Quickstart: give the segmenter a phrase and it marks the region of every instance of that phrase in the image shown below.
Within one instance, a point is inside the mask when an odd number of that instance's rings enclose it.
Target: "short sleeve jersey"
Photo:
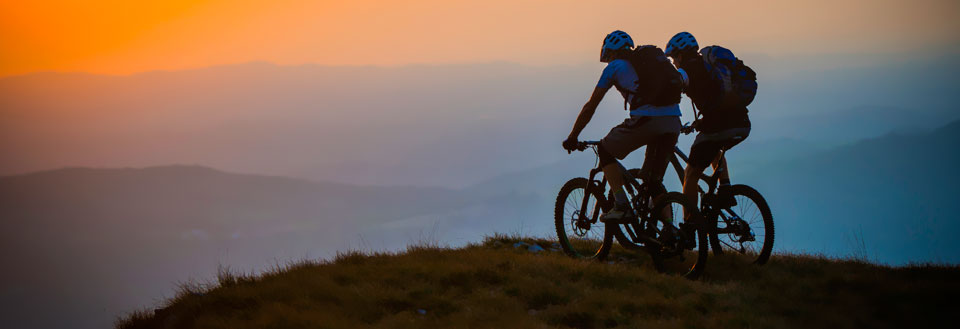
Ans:
[[[627,61],[622,59],[616,59],[609,62],[602,72],[601,76],[596,87],[605,90],[615,86],[627,102],[629,103],[637,89],[639,79],[631,64]],[[681,116],[679,104],[664,106],[655,106],[649,105],[643,105],[630,111],[631,116]]]
[[[620,91],[624,99],[628,100],[632,97],[631,92],[635,92],[638,87],[638,78],[630,63],[622,59],[617,59],[608,63],[602,72],[597,87],[606,90],[614,86]]]

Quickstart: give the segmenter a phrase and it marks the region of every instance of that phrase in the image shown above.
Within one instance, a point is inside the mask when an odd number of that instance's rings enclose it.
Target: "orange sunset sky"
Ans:
[[[303,1],[297,0],[117,1],[34,0],[0,2],[0,77],[42,71],[74,71],[108,74],[126,74],[154,70],[171,70],[264,60],[280,64],[373,65],[433,64],[505,61],[529,64],[573,64],[596,60],[602,35],[618,27],[632,34],[637,42],[662,45],[675,31],[690,30],[704,43],[720,43],[744,52],[771,54],[909,53],[958,50],[960,1],[817,0],[801,1],[754,0],[735,1],[609,1],[555,0],[511,0]]]

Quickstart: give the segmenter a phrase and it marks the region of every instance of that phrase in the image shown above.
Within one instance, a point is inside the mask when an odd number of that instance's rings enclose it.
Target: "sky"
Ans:
[[[894,1],[885,0],[735,1],[660,1],[495,0],[475,1],[425,0],[384,1],[218,0],[114,1],[36,0],[0,2],[0,77],[46,71],[124,74],[158,70],[177,70],[258,61],[289,65],[303,64],[391,66],[413,64],[479,63],[501,61],[537,65],[578,64],[597,60],[602,36],[615,29],[626,30],[638,43],[662,45],[671,35],[684,29],[693,33],[705,44],[720,44],[745,52],[773,55],[798,54],[893,54],[901,56],[921,56],[928,51],[958,51],[960,1],[944,0]]]

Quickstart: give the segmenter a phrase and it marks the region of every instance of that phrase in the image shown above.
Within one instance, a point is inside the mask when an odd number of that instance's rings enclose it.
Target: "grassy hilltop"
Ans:
[[[117,328],[577,328],[899,328],[952,323],[953,300],[960,292],[960,268],[953,266],[916,266],[892,268],[853,260],[834,260],[804,255],[775,255],[765,267],[736,265],[743,260],[732,256],[710,257],[705,278],[697,282],[658,274],[650,266],[647,255],[615,248],[607,263],[574,260],[553,249],[553,241],[497,236],[463,248],[452,249],[429,246],[410,247],[405,253],[346,253],[329,262],[297,264],[255,277],[221,274],[215,287],[187,288],[163,308],[131,314],[118,322]],[[526,249],[533,243],[546,249],[537,253]]]

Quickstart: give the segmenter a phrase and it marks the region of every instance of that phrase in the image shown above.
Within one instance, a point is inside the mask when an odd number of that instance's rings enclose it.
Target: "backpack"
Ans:
[[[634,48],[625,58],[632,66],[638,78],[638,88],[631,97],[630,108],[634,109],[643,105],[663,106],[676,104],[680,102],[682,89],[682,77],[660,48],[652,45],[645,45]]]
[[[721,104],[732,106],[747,106],[752,102],[756,95],[758,85],[756,79],[756,73],[735,56],[730,50],[719,46],[709,46],[700,50],[707,71],[713,80],[719,83],[721,87]]]

